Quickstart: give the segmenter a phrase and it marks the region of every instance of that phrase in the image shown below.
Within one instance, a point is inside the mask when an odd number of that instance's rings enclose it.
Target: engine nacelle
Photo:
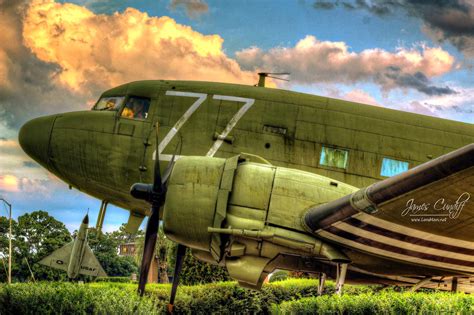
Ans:
[[[277,167],[268,164],[252,162],[250,156],[240,155],[229,159],[202,157],[183,157],[177,161],[170,176],[163,216],[165,233],[172,240],[190,247],[199,259],[225,265],[231,276],[245,286],[259,289],[265,276],[276,268],[291,269],[294,264],[290,257],[314,257],[314,259],[336,262],[350,262],[345,254],[306,232],[301,222],[301,217],[309,207],[328,202],[354,192],[356,188],[319,175],[292,169]]]
[[[163,227],[167,236],[174,241],[185,245],[193,249],[209,251],[212,235],[207,231],[208,227],[214,226],[214,221],[217,205],[217,201],[222,193],[220,188],[225,164],[227,160],[216,158],[194,157],[184,157],[176,161],[169,179],[168,184],[166,200],[164,207],[163,219],[164,223]],[[227,196],[230,190],[226,190]]]

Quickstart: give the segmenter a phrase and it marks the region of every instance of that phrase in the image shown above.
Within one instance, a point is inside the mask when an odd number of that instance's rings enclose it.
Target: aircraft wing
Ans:
[[[62,270],[67,271],[72,250],[73,249],[74,241],[71,241],[71,242],[62,247],[58,249],[48,256],[44,258],[40,261],[37,263],[53,268]]]
[[[83,257],[79,273],[82,274],[92,276],[97,276],[106,277],[107,275],[100,264],[100,263],[95,256],[92,251],[88,244],[86,244],[86,247],[84,251],[84,257]]]
[[[474,143],[418,166],[403,173],[386,179],[327,204],[311,208],[304,214],[303,221],[309,231],[321,237],[346,247],[383,257],[464,274],[474,275]]]

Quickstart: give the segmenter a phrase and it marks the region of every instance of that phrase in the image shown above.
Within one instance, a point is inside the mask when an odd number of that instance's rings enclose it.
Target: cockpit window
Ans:
[[[137,97],[131,96],[133,97],[129,97],[123,110],[121,116],[123,117],[137,119],[147,119],[150,104],[150,100],[149,98]]]
[[[121,105],[123,102],[125,97],[121,96],[119,97],[102,97],[93,108],[93,110],[106,110],[110,111],[114,110],[118,110]]]

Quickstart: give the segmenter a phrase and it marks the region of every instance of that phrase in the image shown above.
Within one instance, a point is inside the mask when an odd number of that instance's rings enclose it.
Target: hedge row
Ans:
[[[70,283],[52,283],[45,282],[36,284],[28,283],[22,283],[5,286],[0,287],[0,314],[157,314],[157,307],[155,302],[151,299],[141,299],[135,294],[131,294],[127,291],[119,288],[109,288],[105,286],[102,288],[91,288],[90,286]]]
[[[175,309],[175,314],[251,314],[267,314],[271,312],[277,314],[474,314],[474,295],[457,294],[436,292],[426,293],[396,292],[389,290],[382,290],[378,287],[345,285],[344,295],[340,296],[332,295],[335,286],[329,282],[324,295],[316,298],[317,281],[310,279],[293,279],[263,285],[262,291],[255,291],[242,288],[233,282],[228,282],[191,286],[179,286]],[[169,296],[170,285],[156,284],[147,286],[147,295],[140,299],[136,293],[137,284],[113,282],[115,283],[100,282],[85,284],[44,282],[35,284],[29,283],[22,283],[10,285],[0,285],[0,314],[164,314]]]
[[[345,295],[339,296],[335,295],[327,296],[305,298],[295,301],[284,302],[278,305],[272,305],[272,314],[379,314],[448,314],[474,314],[474,296],[461,293],[456,294],[443,292],[422,293],[382,291],[378,293],[369,292],[356,295]]]
[[[0,286],[0,314],[136,314],[161,314],[165,312],[165,308],[169,297],[170,285],[159,284],[147,285],[147,295],[141,299],[136,294],[137,284],[99,282],[80,285],[72,283],[44,283],[30,284],[14,284],[10,286]],[[175,314],[247,313],[259,313],[268,314],[271,310],[271,305],[316,295],[317,285],[317,280],[305,279],[293,279],[264,285],[261,291],[248,290],[240,287],[234,282],[215,283],[195,286],[179,286],[175,307]],[[367,286],[345,286],[346,293],[355,295],[370,292],[374,289]],[[334,286],[331,282],[327,284],[326,293],[334,293]]]
[[[128,283],[135,283],[138,281],[132,281],[130,277],[116,276],[112,277],[97,277],[95,280],[95,282],[111,282]]]

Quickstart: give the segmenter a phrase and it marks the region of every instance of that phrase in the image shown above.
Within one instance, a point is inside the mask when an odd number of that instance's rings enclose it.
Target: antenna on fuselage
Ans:
[[[257,86],[260,87],[265,87],[265,78],[267,77],[272,78],[278,80],[289,81],[289,80],[284,78],[278,77],[277,76],[285,75],[289,75],[291,74],[287,72],[279,73],[259,72],[261,73],[258,73],[259,77],[259,80]]]

